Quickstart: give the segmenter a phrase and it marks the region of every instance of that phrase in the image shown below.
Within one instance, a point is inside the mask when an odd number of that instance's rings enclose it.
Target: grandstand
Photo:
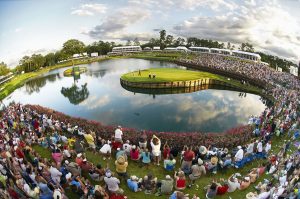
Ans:
[[[113,48],[111,53],[109,54],[115,54],[130,53],[141,52],[142,50],[143,49],[139,46],[121,46],[119,47],[115,47]]]
[[[225,55],[230,56],[237,57],[243,59],[251,60],[257,62],[261,62],[261,58],[259,54],[247,52],[235,50],[223,49],[216,48],[198,47],[189,47],[189,50],[196,53],[209,53]]]

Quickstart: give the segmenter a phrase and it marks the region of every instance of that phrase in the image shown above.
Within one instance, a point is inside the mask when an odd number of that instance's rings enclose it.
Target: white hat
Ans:
[[[67,176],[65,176],[67,180],[71,178],[72,176],[73,175],[69,172],[69,173],[65,175]]]
[[[126,143],[130,143],[130,141],[128,140],[126,140]]]
[[[171,176],[170,175],[166,175],[166,179],[170,180],[171,178]]]
[[[110,171],[107,171],[105,174],[106,177],[111,177],[111,175],[112,175]]]
[[[86,162],[88,160],[85,158],[84,157],[83,162]]]
[[[76,155],[78,156],[76,157],[80,158],[82,155],[82,153],[80,153]]]
[[[14,150],[17,150],[18,146],[14,146]]]
[[[74,127],[75,129],[79,127],[77,126]]]
[[[65,164],[69,164],[69,161],[67,160],[65,160]]]
[[[250,181],[250,176],[249,178],[248,176],[244,178],[246,181]]]
[[[242,149],[242,147],[240,146],[236,147],[239,149]]]
[[[132,177],[131,175],[131,180],[134,181],[138,180],[137,176],[133,175]]]
[[[132,148],[135,149],[136,149],[136,145],[133,145]]]
[[[201,165],[203,164],[203,160],[200,158],[198,158],[198,164]]]
[[[117,148],[117,151],[121,150],[119,149],[121,148]]]

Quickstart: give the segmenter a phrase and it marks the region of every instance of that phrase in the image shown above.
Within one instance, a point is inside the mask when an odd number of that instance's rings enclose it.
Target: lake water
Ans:
[[[172,63],[153,61],[138,59],[115,59],[86,65],[88,70],[86,73],[80,75],[80,78],[64,77],[63,72],[66,68],[55,70],[29,81],[22,87],[17,90],[4,100],[6,104],[11,101],[20,102],[23,104],[38,104],[70,115],[99,121],[104,124],[111,125],[121,125],[125,127],[131,127],[140,130],[170,131],[187,132],[193,131],[206,132],[222,132],[238,125],[247,123],[249,116],[259,114],[264,110],[265,106],[257,95],[249,94],[244,94],[241,98],[241,93],[236,91],[209,89],[190,93],[157,95],[136,93],[128,91],[121,86],[119,79],[122,74],[140,69],[159,67],[175,67],[185,68]]]

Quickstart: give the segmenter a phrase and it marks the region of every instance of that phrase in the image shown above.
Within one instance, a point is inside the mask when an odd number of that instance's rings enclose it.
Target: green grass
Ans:
[[[256,160],[240,169],[233,168],[229,169],[225,172],[220,171],[215,175],[209,173],[196,181],[196,183],[199,187],[194,186],[191,188],[184,189],[184,193],[188,193],[191,197],[194,193],[201,198],[205,198],[205,192],[203,188],[211,183],[212,180],[215,179],[219,180],[221,178],[228,179],[230,175],[237,172],[245,175],[253,168],[257,167],[262,163],[267,161],[265,160]],[[128,175],[135,175],[139,177],[142,177],[146,175],[150,172],[156,177],[160,180],[165,178],[165,175],[169,175],[173,176],[174,172],[169,172],[164,169],[161,162],[161,166],[155,166],[151,164],[148,170],[145,168],[139,166],[139,163],[133,162],[129,160]],[[265,174],[259,178],[255,184],[251,184],[249,188],[243,191],[237,190],[233,193],[228,193],[224,196],[220,196],[216,198],[228,198],[237,199],[244,198],[247,193],[255,191],[254,186],[259,182],[266,178],[267,179],[271,179],[270,175]],[[104,161],[101,155],[86,151],[85,156],[86,154],[87,159],[95,164],[99,163],[104,167],[107,163],[112,171],[115,171],[115,167],[114,162],[115,161],[114,154],[112,160],[108,160]],[[121,188],[123,188],[125,192],[129,199],[152,198],[159,198],[164,199],[169,197],[167,196],[157,197],[153,195],[145,195],[144,192],[133,193],[128,189],[126,184],[123,179],[121,183]],[[272,153],[278,153],[283,140],[287,138],[286,134],[284,137],[274,137],[272,140]],[[44,158],[51,159],[51,154],[48,149],[43,148],[36,145],[32,147]],[[69,198],[79,198],[70,191],[66,191]],[[177,160],[176,169],[180,168],[180,165]],[[103,183],[91,182],[94,184],[98,184],[103,185]],[[296,149],[292,148],[292,152]],[[83,176],[87,176],[87,174],[83,174]]]
[[[193,71],[181,69],[169,68],[150,68],[152,69],[141,70],[141,76],[138,76],[138,71],[136,71],[125,74],[121,76],[121,79],[126,80],[132,82],[150,83],[163,82],[187,81],[207,78],[214,79],[222,79],[221,76],[205,72]],[[151,78],[151,79],[147,76],[150,74],[155,74],[156,76],[155,78]]]
[[[64,71],[64,76],[72,76],[73,74],[73,68],[75,68],[74,71],[75,69],[74,73],[76,73],[73,75],[78,75],[83,73],[87,71],[87,68],[85,67],[78,67],[78,69],[74,67],[67,69]]]
[[[261,93],[261,89],[258,88],[254,86],[242,84],[238,80],[230,79],[226,77],[206,72],[198,71],[194,71],[181,69],[169,68],[150,68],[152,69],[141,70],[141,76],[138,76],[138,71],[131,72],[123,75],[121,77],[122,80],[125,80],[130,82],[151,83],[168,82],[185,81],[189,81],[208,78],[225,82],[231,85],[242,89],[249,92],[259,94]],[[156,78],[148,78],[149,74],[156,74]]]

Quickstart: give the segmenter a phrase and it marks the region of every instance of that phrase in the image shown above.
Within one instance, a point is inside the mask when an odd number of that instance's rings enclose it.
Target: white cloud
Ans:
[[[236,8],[237,6],[234,2],[230,1],[220,0],[177,0],[175,4],[175,5],[179,5],[181,8],[185,9],[194,10],[200,7],[208,7],[213,10],[215,11],[219,11],[221,8],[222,10],[227,9],[232,10]]]
[[[104,4],[100,4],[94,3],[96,4],[82,4],[79,9],[76,9],[71,12],[72,15],[85,16],[92,16],[96,14],[102,14],[106,13],[107,8]]]
[[[88,35],[92,37],[92,38],[99,39],[99,38],[104,39],[120,39],[124,37],[128,37],[127,38],[131,37],[127,30],[128,27],[133,25],[148,18],[150,16],[150,12],[147,10],[138,9],[135,7],[127,7],[119,9],[118,10],[105,18],[100,25],[95,26],[93,29],[88,32]],[[138,35],[142,38],[143,38],[143,34],[141,33]]]
[[[83,106],[88,109],[93,109],[103,107],[110,103],[111,101],[110,97],[107,95],[102,96],[98,98],[98,97],[94,95],[95,96],[91,96],[85,100],[81,103],[78,105]]]
[[[156,9],[165,10],[172,10],[174,11],[175,9],[182,10],[180,9],[189,10],[195,10],[201,7],[204,8],[209,8],[213,10],[214,11],[218,11],[226,9],[232,10],[236,8],[237,4],[230,0],[162,0],[158,1],[154,0],[146,0],[142,1],[136,0],[129,0],[129,4],[140,6],[152,8],[155,7]]]
[[[79,10],[75,10],[71,12],[72,15],[85,16],[92,16],[95,14],[92,12],[87,10],[77,9]]]
[[[213,39],[225,42],[228,41],[235,43],[250,42],[259,50],[280,56],[284,56],[290,60],[294,61],[298,58],[299,60],[300,43],[299,38],[300,26],[296,19],[283,9],[275,2],[266,2],[261,0],[258,4],[256,1],[248,1],[238,8],[229,13],[217,15],[209,17],[196,16],[184,21],[180,24],[174,27],[174,33],[188,37],[196,37],[208,39]]]

